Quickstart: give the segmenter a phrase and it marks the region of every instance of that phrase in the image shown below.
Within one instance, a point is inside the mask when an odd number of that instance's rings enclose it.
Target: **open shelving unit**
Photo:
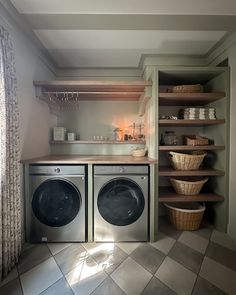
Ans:
[[[159,92],[158,96],[159,106],[159,116],[177,116],[179,109],[187,107],[212,107],[216,109],[217,119],[211,120],[158,119],[158,123],[159,139],[162,132],[169,131],[176,131],[176,135],[198,134],[209,138],[213,144],[202,146],[188,146],[179,141],[177,145],[159,145],[158,150],[159,154],[158,183],[159,188],[158,193],[158,197],[159,203],[178,202],[206,202],[207,206],[211,209],[214,224],[219,230],[226,231],[228,217],[227,213],[228,203],[228,119],[227,115],[229,106],[228,93],[228,68],[193,68],[189,69],[185,68],[173,69],[159,70]],[[190,171],[183,171],[175,170],[171,167],[166,155],[170,151],[181,152],[202,151],[207,151],[207,155],[209,162],[206,161],[204,166],[198,170]],[[190,177],[194,176],[205,177],[209,177],[209,181],[204,186],[201,192],[197,195],[183,195],[177,194],[171,186],[169,181],[169,177],[182,177]],[[172,93],[170,89],[172,85],[198,84],[202,84],[204,88],[204,93]]]
[[[70,141],[66,140],[68,141],[50,141],[50,144],[141,144],[145,145],[145,141],[136,140],[130,141],[132,140],[126,141],[122,141],[104,140],[76,140]]]

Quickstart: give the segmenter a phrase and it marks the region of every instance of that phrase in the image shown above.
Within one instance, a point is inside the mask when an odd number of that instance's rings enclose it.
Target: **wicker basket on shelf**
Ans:
[[[203,86],[199,84],[195,84],[191,85],[183,85],[175,86],[172,88],[172,92],[175,93],[199,93],[203,92]]]
[[[198,203],[164,203],[165,206],[167,211],[168,218],[171,224],[178,230],[186,230],[190,231],[197,230],[200,226],[205,209],[205,205],[202,205]]]
[[[209,139],[205,137],[194,135],[186,135],[185,137],[185,141],[186,145],[197,146],[208,145],[209,143]]]
[[[198,177],[194,177],[190,178],[187,177],[177,178],[170,177],[170,181],[175,190],[177,194],[188,195],[195,195],[199,194],[203,186],[208,180],[208,178],[204,178],[202,179]]]
[[[188,154],[181,153],[170,151],[169,154],[170,161],[172,166],[175,170],[198,170],[204,158],[207,154],[206,152],[200,151],[196,153]]]

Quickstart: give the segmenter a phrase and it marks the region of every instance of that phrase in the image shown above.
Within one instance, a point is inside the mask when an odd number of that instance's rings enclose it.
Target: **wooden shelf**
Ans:
[[[193,195],[182,195],[176,194],[172,188],[166,187],[160,187],[159,192],[159,202],[167,202],[165,203],[172,202],[215,202],[224,201],[224,197],[219,195],[215,193],[201,193],[197,195],[191,196]]]
[[[159,151],[184,151],[201,150],[205,150],[209,151],[214,150],[224,150],[225,148],[225,146],[223,145],[209,145],[199,146],[181,145],[173,145],[167,146],[169,145],[165,145],[163,146],[159,146]]]
[[[136,81],[106,81],[108,80],[100,81],[68,80],[65,81],[61,80],[54,80],[50,81],[34,81],[34,86],[39,89],[40,89],[39,93],[44,94],[53,93],[57,94],[60,100],[60,92],[62,97],[62,102],[68,102],[64,97],[64,92],[72,95],[69,95],[68,100],[73,100],[72,92],[77,95],[77,101],[90,100],[111,100],[118,101],[122,100],[129,101],[138,101],[144,93],[147,86],[152,86],[152,81],[146,81],[142,80]]]
[[[50,144],[141,144],[145,145],[146,142],[144,141],[136,141],[138,140],[132,141],[123,141],[103,140],[105,141],[99,140],[94,141],[92,140],[77,140],[73,141],[50,141]]]
[[[174,105],[189,106],[198,106],[205,105],[209,103],[213,102],[222,98],[226,96],[224,92],[204,93],[170,93],[166,92],[168,93],[159,93],[159,104],[162,106]]]
[[[165,127],[172,126],[179,127],[183,126],[183,127],[191,126],[195,126],[212,125],[216,125],[223,124],[225,123],[225,119],[206,120],[186,120],[182,119],[174,120],[162,119],[160,120],[159,121],[159,125],[160,127],[165,126]]]
[[[225,172],[220,170],[215,169],[211,169],[205,168],[198,170],[193,170],[189,171],[189,170],[184,171],[180,170],[174,170],[173,168],[164,166],[160,166],[159,169],[159,176],[224,176],[225,174]]]

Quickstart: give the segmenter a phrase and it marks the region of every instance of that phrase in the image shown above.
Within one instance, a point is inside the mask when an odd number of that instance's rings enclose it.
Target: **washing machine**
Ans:
[[[86,240],[86,169],[86,165],[29,165],[29,193],[28,198],[26,201],[26,226],[27,240],[30,242],[81,242]]]
[[[105,242],[138,241],[148,241],[148,214],[149,210],[148,206],[149,200],[149,165],[94,165],[94,240],[97,242]]]

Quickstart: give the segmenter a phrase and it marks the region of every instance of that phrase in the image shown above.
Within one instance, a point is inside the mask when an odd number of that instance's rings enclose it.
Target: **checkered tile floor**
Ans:
[[[183,295],[205,295],[236,294],[236,242],[226,235],[215,230],[211,227],[205,227],[195,232],[182,232],[174,230],[165,220],[161,218],[158,239],[155,243],[86,243],[82,244],[70,243],[26,245],[18,265],[0,285],[0,294],[13,295],[84,295],[88,294],[97,295],[125,295],[155,295],[172,295],[176,294]]]

